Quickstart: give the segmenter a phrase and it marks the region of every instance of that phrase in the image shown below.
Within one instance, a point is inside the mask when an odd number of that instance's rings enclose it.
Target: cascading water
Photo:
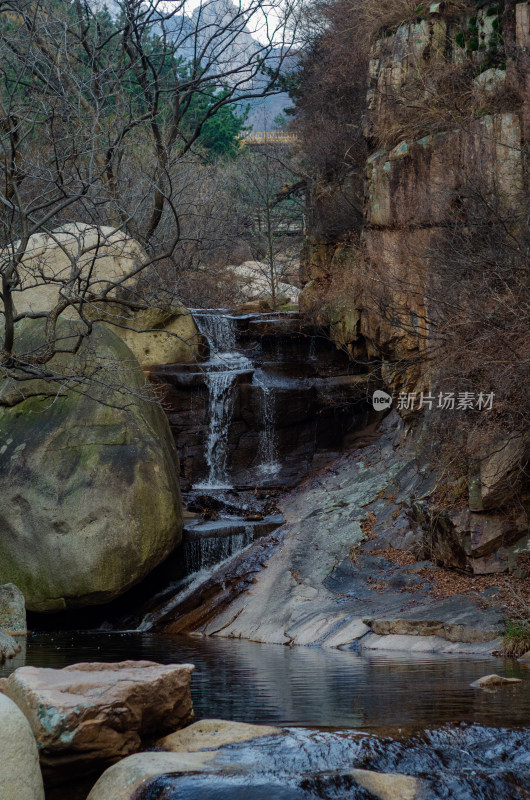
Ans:
[[[210,360],[204,364],[205,378],[209,393],[209,412],[210,422],[206,450],[206,461],[208,468],[208,474],[206,480],[196,485],[196,488],[213,489],[232,487],[227,466],[227,452],[228,438],[233,408],[235,382],[238,374],[252,366],[248,359],[236,352],[236,327],[235,320],[227,315],[201,312],[195,314],[195,319],[202,334],[207,338],[210,349]]]
[[[263,426],[260,431],[259,436],[259,444],[258,455],[259,463],[258,468],[259,472],[265,475],[270,475],[277,474],[281,467],[277,454],[275,430],[275,398],[273,386],[269,383],[263,371],[260,370],[255,372],[253,379],[253,383],[261,388],[262,396],[262,406]]]
[[[208,340],[210,347],[214,354],[223,353],[233,353],[236,349],[236,326],[234,318],[224,314],[203,312],[194,312],[194,318],[201,332]]]
[[[211,536],[201,537],[186,542],[182,549],[186,573],[186,577],[167,587],[159,596],[155,609],[145,614],[135,629],[139,631],[149,631],[158,623],[160,619],[210,578],[214,571],[230,560],[234,555],[247,547],[254,541],[255,535],[253,525],[249,524],[245,527],[244,532],[221,536]]]
[[[209,392],[209,411],[210,421],[206,452],[206,458],[208,473],[206,480],[195,487],[204,489],[231,488],[231,483],[227,468],[228,438],[234,403],[234,391],[237,374],[245,370],[253,370],[254,366],[246,357],[237,352],[237,330],[236,321],[233,317],[220,313],[196,312],[194,316],[201,333],[208,339],[210,350],[210,360],[202,366],[206,370],[205,378]],[[257,459],[258,463],[257,470],[262,475],[273,475],[278,473],[281,467],[277,455],[275,431],[275,404],[274,389],[263,370],[255,370],[252,383],[260,388],[262,397],[262,426],[260,430]]]
[[[247,546],[253,541],[254,533],[252,525],[248,525],[243,533],[239,533],[226,536],[203,537],[187,542],[184,549],[185,564],[188,575],[212,568],[224,561]]]
[[[232,372],[209,372],[206,377],[209,393],[210,427],[207,444],[206,457],[209,473],[206,481],[203,485],[209,488],[217,488],[230,487],[230,482],[227,473],[226,463],[229,422],[231,414],[233,384],[235,376]]]

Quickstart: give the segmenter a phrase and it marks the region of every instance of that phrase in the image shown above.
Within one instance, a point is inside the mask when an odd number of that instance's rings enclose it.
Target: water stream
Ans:
[[[234,318],[228,314],[203,311],[194,311],[194,318],[202,334],[207,338],[208,342],[214,353],[233,353],[236,349],[236,323]]]
[[[201,333],[208,339],[210,359],[202,365],[209,394],[209,409],[210,423],[206,451],[208,474],[205,481],[196,484],[195,488],[211,489],[228,488],[232,486],[229,467],[227,463],[228,441],[232,420],[237,377],[244,372],[253,372],[252,383],[261,389],[263,424],[259,437],[257,472],[263,475],[272,475],[279,472],[280,464],[277,457],[275,437],[275,402],[273,385],[267,382],[267,377],[263,370],[257,370],[251,360],[237,350],[237,327],[235,318],[223,313],[200,311],[193,314]]]
[[[58,668],[82,661],[152,660],[162,663],[193,663],[192,694],[196,718],[216,718],[287,727],[283,735],[232,746],[225,757],[229,772],[217,775],[165,776],[147,785],[138,800],[319,800],[369,800],[377,796],[360,789],[352,777],[352,768],[417,776],[423,786],[418,800],[526,800],[530,791],[530,665],[496,658],[463,658],[423,654],[363,654],[318,648],[290,648],[235,640],[172,638],[157,633],[102,633],[29,635],[25,654],[0,668],[0,678],[22,663]],[[523,683],[489,693],[470,686],[478,677],[493,672],[523,679]]]
[[[227,463],[227,447],[233,410],[235,384],[238,375],[252,368],[252,364],[247,358],[236,351],[236,331],[234,318],[224,314],[197,312],[194,316],[201,333],[207,338],[210,350],[210,359],[202,365],[205,373],[205,379],[209,394],[209,414],[210,422],[206,450],[206,459],[208,470],[207,479],[197,484],[195,488],[213,489],[228,488],[232,486]]]
[[[250,544],[254,538],[254,533],[251,525],[247,525],[245,532],[222,536],[214,536],[188,541],[185,546],[185,571],[190,575],[219,565]]]
[[[210,426],[207,444],[206,459],[209,470],[207,480],[201,486],[205,488],[229,488],[231,484],[228,477],[226,460],[227,456],[227,443],[233,397],[234,372],[219,372],[209,371],[206,380],[209,391],[210,413]]]
[[[253,377],[253,383],[261,389],[262,395],[262,420],[263,424],[259,436],[259,447],[258,451],[259,463],[258,469],[261,474],[268,475],[275,475],[280,471],[281,465],[278,456],[275,432],[276,422],[276,408],[274,387],[263,370],[256,370]]]

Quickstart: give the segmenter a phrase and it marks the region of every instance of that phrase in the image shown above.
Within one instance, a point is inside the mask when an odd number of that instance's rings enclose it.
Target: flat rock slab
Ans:
[[[58,670],[45,668],[21,667],[8,677],[3,692],[16,703],[29,721],[38,745],[41,764],[46,783],[53,784],[94,772],[139,750],[145,738],[151,738],[189,723],[193,716],[190,683],[193,664],[163,665],[146,661],[126,661],[112,664],[82,663]]]
[[[157,746],[164,750],[179,753],[213,749],[236,743],[243,742],[266,736],[274,736],[282,733],[280,728],[262,725],[257,725],[217,719],[209,719],[197,722],[158,741]]]
[[[421,787],[421,783],[417,778],[397,773],[393,774],[385,773],[379,773],[360,769],[352,770],[352,776],[358,784],[380,800],[416,800],[420,792]]]
[[[448,641],[469,643],[492,641],[504,633],[505,626],[504,615],[498,607],[484,608],[471,598],[464,595],[435,600],[430,592],[432,585],[428,578],[431,562],[422,562],[407,566],[399,566],[383,556],[360,552],[355,563],[346,558],[325,581],[325,585],[335,593],[355,604],[356,609],[373,633],[381,635],[437,636]]]
[[[496,608],[481,608],[471,599],[464,596],[456,596],[448,599],[419,603],[415,602],[415,606],[401,613],[363,619],[365,623],[370,626],[372,632],[381,635],[390,635],[394,634],[422,636],[438,636],[451,642],[460,642],[467,643],[492,641],[504,632],[505,624],[503,614]]]
[[[424,653],[431,653],[461,655],[478,655],[487,656],[501,647],[501,638],[488,642],[476,642],[472,643],[456,642],[451,642],[439,636],[426,636],[391,634],[387,635],[380,635],[371,632],[363,638],[358,645],[361,651],[369,651]]]

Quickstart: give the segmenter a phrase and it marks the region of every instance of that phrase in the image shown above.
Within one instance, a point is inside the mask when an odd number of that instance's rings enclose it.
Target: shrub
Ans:
[[[530,650],[530,620],[520,619],[508,620],[506,627],[506,631],[502,641],[502,654],[508,657],[517,658],[523,655]]]

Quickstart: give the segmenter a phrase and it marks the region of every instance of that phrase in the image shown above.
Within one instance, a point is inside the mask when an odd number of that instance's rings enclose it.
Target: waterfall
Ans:
[[[209,410],[210,422],[206,452],[206,460],[209,470],[207,480],[202,486],[212,488],[226,488],[231,486],[227,473],[226,464],[228,436],[233,400],[232,393],[235,376],[233,372],[209,372],[206,377],[209,394]]]
[[[255,373],[253,377],[253,382],[260,387],[262,395],[262,408],[263,426],[260,430],[259,435],[258,457],[259,461],[258,470],[263,474],[270,475],[278,473],[281,467],[277,453],[275,430],[275,398],[273,387],[266,382],[265,375],[260,371]]]
[[[184,556],[187,575],[209,569],[224,561],[251,543],[254,538],[253,525],[247,525],[244,532],[226,536],[203,537],[187,542],[184,547]]]
[[[200,331],[208,340],[212,354],[229,353],[233,353],[236,349],[236,322],[234,318],[220,313],[215,313],[195,312],[194,318]]]
[[[251,362],[236,351],[237,343],[236,336],[237,328],[235,319],[219,313],[197,312],[194,316],[200,331],[208,340],[210,348],[210,360],[203,365],[205,372],[205,380],[209,394],[209,416],[210,422],[206,450],[206,459],[208,474],[205,481],[197,484],[195,488],[230,488],[232,484],[229,477],[227,465],[227,450],[229,430],[232,418],[234,399],[234,388],[237,376],[244,370],[252,367]]]
[[[155,609],[146,614],[136,628],[137,631],[149,631],[166,615],[195,590],[209,579],[216,569],[220,568],[225,564],[237,553],[248,547],[254,541],[254,530],[252,525],[247,525],[244,533],[220,537],[206,537],[186,543],[184,547],[184,558],[188,574],[186,578],[177,582],[164,593],[169,595],[168,599]]]

